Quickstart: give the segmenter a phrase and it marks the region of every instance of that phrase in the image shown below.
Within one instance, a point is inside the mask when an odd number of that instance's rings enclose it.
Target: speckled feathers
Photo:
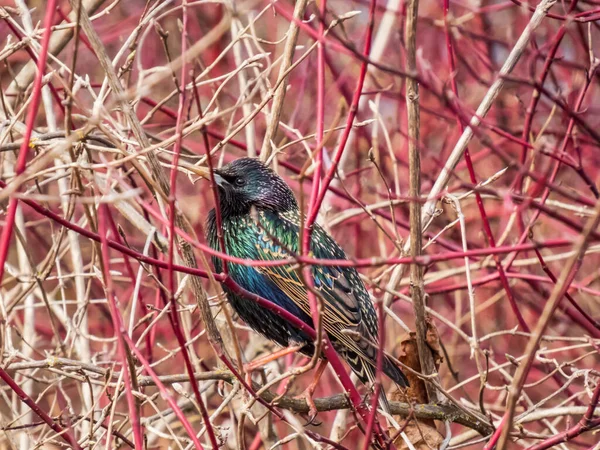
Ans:
[[[269,261],[289,258],[299,254],[300,213],[292,191],[282,178],[257,160],[243,157],[216,171],[218,179],[224,238],[227,253],[238,258]],[[378,343],[378,324],[375,310],[364,285],[354,267],[326,266],[312,266],[314,286],[323,300],[323,326],[336,350],[347,362],[363,382],[374,382],[377,350],[373,343]],[[251,267],[239,264],[228,264],[230,275],[240,286],[279,305],[312,327],[309,302],[305,287],[296,268],[289,265],[262,267]],[[314,346],[308,336],[275,314],[260,307],[254,302],[225,289],[229,301],[241,318],[252,328],[282,346],[304,344],[303,353],[311,356],[314,352]],[[315,223],[311,237],[311,253],[318,259],[347,259],[343,250],[327,232]],[[408,386],[406,377],[394,363],[386,357],[382,369],[398,386]],[[209,216],[207,231],[209,243],[214,248],[218,248],[215,214],[214,209]],[[213,258],[215,269],[220,272],[223,264],[219,258]]]

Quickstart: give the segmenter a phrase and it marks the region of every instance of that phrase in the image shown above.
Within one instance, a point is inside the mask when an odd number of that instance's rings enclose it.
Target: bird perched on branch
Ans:
[[[257,159],[242,158],[214,171],[214,178],[218,187],[223,236],[227,254],[239,258],[268,261],[287,259],[300,254],[300,214],[297,202],[291,189],[282,178]],[[351,267],[312,265],[314,291],[322,300],[322,326],[337,353],[345,360],[363,383],[372,383],[375,379],[377,355],[378,321],[371,299],[356,269]],[[229,275],[239,286],[276,304],[312,327],[311,311],[306,287],[299,270],[291,265],[267,266],[252,266],[227,262]],[[241,318],[252,328],[283,347],[301,346],[300,351],[308,356],[314,356],[315,344],[308,335],[275,313],[223,286],[230,304]],[[324,229],[315,223],[311,236],[311,250],[313,258],[347,260],[343,250]],[[386,355],[383,361],[383,372],[402,388],[408,386],[408,379]],[[212,248],[220,250],[216,214],[213,208],[208,217],[207,238]],[[312,394],[316,386],[317,378],[309,387],[306,397],[311,409],[311,419],[316,415]],[[216,271],[223,271],[223,260],[218,257],[212,257]],[[383,408],[388,406],[383,390],[381,401]]]

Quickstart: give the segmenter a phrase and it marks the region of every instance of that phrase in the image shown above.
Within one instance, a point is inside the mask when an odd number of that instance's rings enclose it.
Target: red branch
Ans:
[[[176,136],[174,151],[173,165],[170,175],[169,213],[168,283],[169,297],[171,307],[170,314],[172,318],[173,330],[179,344],[193,391],[211,443],[214,450],[218,450],[219,446],[210,419],[206,406],[199,390],[198,385],[194,378],[194,368],[190,359],[186,345],[186,340],[182,331],[175,294],[176,288],[175,284],[174,265],[175,237],[175,219],[177,214],[176,195],[177,170],[181,148],[182,134],[184,119],[185,96],[186,92],[187,65],[184,61],[181,68],[179,94],[179,102],[175,132]],[[183,19],[181,38],[181,53],[185,55],[187,44],[187,27],[188,19],[187,2],[184,0],[182,9]]]
[[[530,330],[521,313],[517,305],[516,300],[511,289],[504,269],[498,256],[494,254],[494,259],[501,283],[505,291],[512,310],[518,322],[525,332],[529,332]],[[458,90],[456,82],[456,69],[454,61],[454,55],[452,43],[452,39],[449,32],[447,17],[449,6],[449,0],[444,0],[444,11],[445,33],[451,77],[451,84],[454,95],[458,98]],[[490,225],[480,192],[475,190],[476,201],[479,211],[484,229],[489,245],[493,249],[497,246]],[[464,156],[471,183],[476,186],[478,182],[468,147],[464,152]],[[464,131],[464,125],[460,118],[457,118],[461,131]]]
[[[37,112],[40,102],[43,75],[48,55],[48,47],[50,38],[52,22],[56,4],[56,0],[48,0],[44,22],[45,31],[43,35],[41,44],[40,57],[37,63],[37,73],[34,82],[31,100],[26,121],[26,127],[15,168],[15,173],[17,176],[24,172],[31,137],[35,123]],[[4,226],[0,238],[0,282],[2,281],[4,273],[6,260],[11,242],[11,238],[14,225],[18,201],[14,195],[10,200]]]
[[[130,375],[126,352],[122,336],[125,330],[121,329],[122,319],[114,298],[112,280],[110,268],[109,248],[107,244],[107,223],[108,207],[105,205],[101,205],[98,212],[98,227],[101,240],[102,264],[103,276],[105,284],[105,290],[108,303],[113,324],[113,328],[117,338],[117,347],[123,375],[123,380],[134,437],[135,449],[142,449],[144,445],[144,441],[141,429],[140,420],[137,407],[132,392],[131,375],[136,376],[135,372]],[[110,446],[110,440],[113,435],[107,435],[107,446]]]
[[[566,442],[580,435],[597,427],[600,427],[600,418],[594,418],[594,413],[600,401],[600,381],[599,381],[594,391],[586,412],[579,422],[572,427],[549,438],[544,441],[530,447],[526,450],[545,450]]]

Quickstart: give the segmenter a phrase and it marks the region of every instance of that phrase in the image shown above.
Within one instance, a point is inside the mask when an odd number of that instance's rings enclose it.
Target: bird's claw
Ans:
[[[316,410],[314,411],[309,412],[309,416],[306,423],[305,422],[304,426],[319,426],[323,423],[320,421],[316,420],[316,417],[318,413]]]
[[[222,397],[225,397],[225,381],[223,380],[218,380],[217,385],[217,390],[218,394]]]
[[[318,411],[314,402],[313,397],[313,390],[309,388],[301,394],[294,398],[303,399],[306,401],[309,408],[308,419],[305,425],[306,426],[312,425],[317,426],[321,425],[321,422],[315,420],[318,414]]]

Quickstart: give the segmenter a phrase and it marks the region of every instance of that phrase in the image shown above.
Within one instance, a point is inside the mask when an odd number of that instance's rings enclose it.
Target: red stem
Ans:
[[[356,115],[367,71],[368,63],[363,61],[361,66],[353,99],[347,119],[345,128],[333,161],[319,189],[318,182],[322,161],[322,137],[323,125],[318,123],[323,120],[323,110],[318,111],[317,132],[317,148],[319,152],[309,207],[309,214],[306,220],[303,247],[303,254],[308,254],[310,242],[310,231],[316,220],[319,210],[343,153]],[[326,356],[349,395],[350,399],[360,415],[367,424],[375,420],[376,408],[369,412],[362,403],[361,397],[349,377],[335,352],[329,343],[329,339],[325,336],[326,344],[324,350]],[[362,54],[368,56],[370,52],[374,23],[375,0],[372,0],[369,12],[369,20]],[[323,0],[320,13],[321,17],[319,28],[320,32],[319,37],[320,46],[322,46],[325,14],[325,1]],[[304,268],[305,279],[311,287],[313,281],[310,268]],[[376,422],[375,427],[378,441],[382,439],[385,435],[381,429],[380,425]],[[316,310],[316,298],[311,300],[312,293],[309,288],[308,293],[311,303],[311,313]],[[318,69],[324,71],[324,54],[320,52],[318,60],[320,64]],[[322,91],[319,96],[323,95]]]
[[[197,437],[193,428],[185,415],[181,410],[151,366],[140,350],[136,346],[129,335],[127,333],[122,323],[120,323],[119,328],[122,332],[122,336],[129,347],[135,354],[138,359],[154,382],[162,397],[169,405],[178,419],[181,423],[197,449],[203,450],[203,447]]]
[[[393,217],[387,212],[380,210],[374,210],[372,213],[405,229],[409,229],[409,223],[401,219],[397,216]],[[328,190],[340,198],[344,199],[353,204],[358,203],[345,192],[343,190],[330,185]],[[438,244],[448,249],[452,250],[461,251],[460,247],[442,238],[437,239]],[[282,159],[279,164],[289,170],[296,174],[300,174],[302,170],[296,166]],[[161,105],[159,110],[175,120],[178,115],[172,109]],[[225,135],[209,128],[205,128],[207,134],[216,139],[221,140],[225,138]],[[228,143],[244,151],[247,151],[247,145],[241,141],[231,140]],[[142,100],[149,105],[156,107],[159,103],[143,96]],[[426,236],[431,238],[434,235],[430,232],[427,232]],[[349,103],[351,103],[349,96],[348,98]]]
[[[80,33],[78,39],[80,39],[83,44],[87,47],[90,52],[94,53],[94,51],[86,35]],[[69,19],[67,14],[63,13],[63,12],[59,5],[56,9],[61,20],[67,23],[72,23]]]
[[[48,84],[55,101],[58,106],[64,115],[64,108],[63,103],[56,89],[50,81]],[[8,16],[4,18],[5,22],[15,36],[21,41],[24,39],[20,31],[9,21]],[[24,48],[32,60],[37,63],[38,70],[40,70],[40,62],[33,51],[30,47],[30,45],[26,45]],[[45,63],[47,59],[47,49],[48,48],[44,49],[42,40],[42,45],[41,54],[44,53],[44,62],[41,66],[44,73],[45,73]],[[46,27],[46,23],[44,23],[45,29],[48,30],[52,27]],[[52,12],[47,8],[47,14]],[[34,86],[35,89],[35,83]]]
[[[568,292],[565,292],[565,296],[577,311],[596,328],[600,330],[600,323],[595,320],[582,308],[579,305]],[[540,262],[542,269],[548,276],[555,285],[557,281],[557,278],[547,265],[538,249],[534,249],[536,256]]]
[[[586,93],[594,77],[595,69],[587,77],[574,106],[574,110],[577,111],[581,108]],[[537,209],[533,214],[528,224],[522,232],[518,242],[519,245],[527,240],[533,226],[539,217],[541,210]],[[575,123],[574,118],[571,118],[567,127],[567,131],[559,149],[556,154],[562,154],[566,152],[566,148],[571,137]],[[520,212],[528,208],[541,189],[542,183],[541,178],[532,189],[533,192],[529,195],[523,204],[518,207]],[[553,166],[552,172],[548,178],[547,183],[553,183],[560,169],[561,161],[557,159]],[[547,184],[544,179],[545,188],[541,200],[539,204],[544,205],[551,192]],[[506,265],[506,269],[509,270],[516,256],[516,252]]]
[[[501,433],[506,421],[506,416],[503,416],[501,422],[498,427],[495,431],[490,439],[486,444],[483,449],[484,450],[492,450],[495,446],[501,434]]]
[[[377,353],[375,379],[373,394],[371,400],[371,412],[365,433],[365,440],[363,444],[362,450],[368,450],[370,444],[370,440],[376,420],[376,416],[377,406],[382,388],[382,381],[381,383],[384,354],[385,332],[385,317],[380,303],[377,308],[379,335],[379,342],[382,344],[377,347]]]
[[[30,397],[22,389],[8,374],[1,366],[0,368],[0,377],[15,393],[20,399],[24,403],[39,417],[58,434],[70,445],[76,449],[81,450],[81,448],[72,435],[70,434],[68,429],[63,428],[57,423]]]
[[[190,378],[190,383],[200,410],[213,450],[218,450],[219,446],[205,405],[198,387],[198,383],[194,379],[194,369],[189,356],[186,345],[186,340],[182,332],[175,293],[174,257],[175,241],[175,218],[177,213],[176,206],[177,169],[181,150],[182,134],[184,119],[184,114],[186,87],[187,64],[184,60],[181,69],[180,78],[179,101],[175,133],[177,137],[174,146],[173,166],[170,175],[169,216],[169,238],[168,261],[168,285],[173,329],[180,347],[187,371]],[[185,55],[187,44],[187,26],[188,22],[187,1],[183,0],[182,10],[183,20],[181,42],[181,53]]]
[[[351,267],[373,267],[394,264],[409,264],[413,263],[427,265],[438,262],[467,257],[482,257],[497,254],[506,254],[516,251],[528,251],[537,248],[557,248],[573,245],[572,240],[560,239],[549,240],[538,243],[528,243],[515,246],[502,246],[492,249],[486,248],[470,250],[465,252],[448,252],[435,255],[425,255],[415,258],[405,257],[381,259],[377,258],[365,258],[354,260],[321,259],[298,256],[293,258],[270,261],[262,261],[242,259],[221,253],[195,240],[177,227],[175,231],[192,245],[205,252],[222,258],[226,258],[229,262],[251,266],[259,266],[266,267],[287,265],[297,263],[316,265]],[[24,199],[23,202],[40,214],[90,239],[100,242],[100,238],[98,234],[74,224],[34,201]],[[108,240],[108,245],[112,248],[141,262],[161,268],[168,268],[168,263],[152,257],[147,256],[113,240]],[[208,278],[208,272],[204,270],[173,264],[173,269],[179,272]],[[216,280],[222,282],[226,276],[218,274],[214,274]],[[0,187],[7,186],[0,179]]]
[[[136,276],[131,265],[130,258],[126,255],[124,255],[124,261],[125,269],[131,280],[132,286],[135,286],[136,280]],[[108,214],[108,219],[110,227],[116,242],[121,243],[121,238],[118,232],[118,229],[111,214]],[[147,305],[140,290],[138,293],[139,308],[142,318],[148,311]],[[145,338],[148,354],[152,355],[152,346],[151,333],[147,333]],[[143,325],[145,330],[149,325],[146,321]],[[134,313],[133,308],[130,314]]]
[[[324,119],[325,77],[324,46],[322,41],[325,33],[324,21],[320,21],[318,31],[320,39],[317,46],[317,107],[316,130],[315,138],[317,150],[316,151],[316,162],[314,160],[312,185],[309,203],[308,210],[311,211],[317,197],[321,179],[323,156]],[[317,331],[316,335],[316,339],[322,339],[325,350],[331,346],[328,336],[323,334],[323,329],[319,306],[319,301],[314,293],[314,283],[312,266],[304,266],[302,269],[302,274],[307,287],[307,293],[313,325]],[[302,225],[300,232],[301,246],[300,248],[301,256],[309,255],[311,250],[312,223],[309,217]],[[319,4],[319,11],[321,16],[324,17],[326,9],[326,0],[321,0]],[[315,351],[318,352],[321,347],[321,342],[317,342],[315,346]],[[304,208],[303,203],[300,208]]]
[[[31,101],[26,120],[26,127],[15,168],[16,177],[24,171],[31,137],[40,101],[43,76],[48,54],[48,47],[50,38],[53,16],[56,4],[56,0],[48,0],[44,21],[45,30],[42,39],[40,57],[37,62],[37,71],[34,82]],[[6,260],[11,242],[11,238],[14,225],[18,202],[18,198],[14,196],[10,198],[4,226],[0,238],[0,282],[2,281],[4,273]]]
[[[530,330],[519,309],[507,279],[505,271],[498,256],[494,254],[494,259],[501,283],[505,291],[512,310],[515,315],[518,322],[525,332],[529,332]],[[444,19],[446,40],[451,77],[451,84],[454,95],[458,98],[458,90],[456,82],[454,56],[452,41],[449,31],[447,18],[449,7],[449,0],[444,0]],[[489,245],[492,249],[496,247],[496,243],[490,225],[480,192],[475,189],[476,202],[482,221],[484,229]],[[469,149],[465,148],[464,156],[471,183],[476,186],[478,182],[470,155]],[[456,118],[462,132],[464,128],[463,122],[458,118]]]
[[[544,441],[530,447],[526,450],[545,450],[567,441],[576,437],[587,431],[600,426],[600,418],[593,419],[595,411],[600,400],[600,381],[596,386],[587,410],[585,414],[577,424],[567,430],[557,434],[549,438]]]
[[[113,288],[110,267],[109,247],[107,244],[108,233],[107,224],[108,206],[104,204],[99,206],[98,217],[99,232],[101,240],[102,265],[105,288],[108,303],[113,324],[114,332],[117,338],[117,347],[123,374],[123,380],[130,418],[134,437],[135,449],[143,450],[144,446],[144,442],[136,403],[132,393],[131,375],[136,376],[129,373],[129,366],[122,336],[125,330],[121,328],[122,320],[113,295]],[[107,446],[110,446],[110,441],[113,435],[107,435]]]
[[[544,65],[542,69],[539,82],[543,85],[546,78],[550,72],[551,65],[555,58],[556,53],[561,42],[566,32],[566,24],[563,24],[559,29],[553,40],[549,51],[544,62]],[[532,95],[527,109],[527,113],[525,117],[524,124],[521,136],[521,140],[525,142],[529,142],[529,136],[536,108],[541,97],[539,92],[535,90]],[[529,148],[524,145],[523,146],[520,160],[521,164],[525,164]],[[518,192],[522,190],[523,175],[520,174],[516,181],[515,186]],[[577,0],[573,0],[570,5],[569,12],[575,7]]]
[[[346,124],[339,142],[338,148],[320,189],[318,198],[312,206],[307,221],[307,226],[311,226],[315,221],[324,198],[331,182],[336,173],[338,165],[341,159],[355,119],[358,111],[358,107],[364,84],[368,67],[368,61],[362,61],[356,87],[346,122]],[[376,2],[372,0],[369,12],[369,23],[367,28],[363,50],[362,54],[366,57],[370,54],[374,24],[374,8]]]

